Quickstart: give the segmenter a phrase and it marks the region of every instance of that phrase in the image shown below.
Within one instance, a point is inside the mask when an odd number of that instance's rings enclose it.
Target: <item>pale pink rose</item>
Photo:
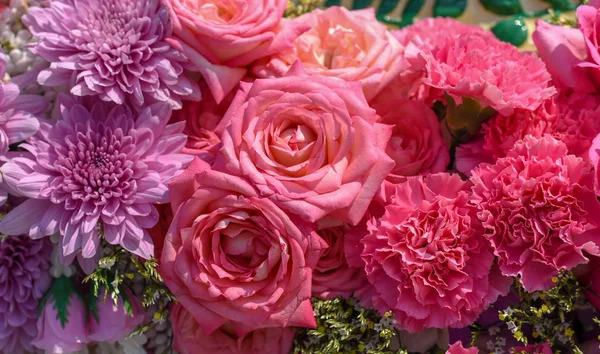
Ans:
[[[540,343],[532,344],[522,347],[511,348],[511,353],[516,353],[521,354],[525,353],[538,354],[553,354],[553,351],[551,347],[548,343],[549,342],[543,342],[545,343]]]
[[[129,289],[123,288],[116,307],[110,295],[106,297],[106,290],[102,289],[99,293],[95,306],[96,312],[89,315],[89,332],[88,338],[92,341],[99,342],[108,342],[112,343],[117,342],[123,339],[144,322],[145,318],[144,310],[140,301]],[[125,306],[123,296],[125,296],[131,310],[131,314],[129,314]]]
[[[313,273],[312,288],[313,295],[322,299],[331,299],[340,296],[348,298],[352,295],[354,291],[368,284],[364,272],[364,268],[351,267],[347,263],[344,251],[344,237],[347,227],[343,226],[333,226],[318,230],[317,232],[322,239],[327,243],[328,247],[321,256],[317,264]]]
[[[253,71],[258,77],[283,76],[297,60],[301,61],[308,74],[319,74],[340,78],[346,81],[357,81],[361,83],[365,96],[369,101],[385,88],[388,84],[401,70],[399,54],[401,47],[384,25],[377,21],[374,8],[352,11],[342,7],[334,6],[324,10],[316,9],[293,20],[296,23],[310,26],[310,30],[302,34],[294,41],[292,49],[281,52],[271,57],[260,61]]]
[[[593,92],[595,89],[584,69],[578,66],[587,58],[585,39],[579,29],[560,26],[551,25],[539,19],[536,23],[536,31],[531,35],[540,56],[545,63],[554,80],[559,86],[571,88],[579,92]]]
[[[462,37],[475,33],[493,38],[493,34],[477,26],[464,24],[453,19],[439,17],[420,20],[411,25],[391,32],[401,45],[401,71],[389,85],[382,94],[392,95],[397,98],[412,99],[431,103],[442,97],[442,92],[425,84],[421,81],[426,75],[425,67],[426,62],[420,53],[426,52],[433,53]]]
[[[600,205],[594,191],[594,180],[591,164],[576,156],[567,154],[567,148],[565,144],[549,136],[538,138],[526,136],[503,158],[498,159],[494,164],[482,164],[472,172],[473,200],[479,210],[477,215],[486,230],[486,235],[493,245],[500,269],[506,275],[519,276],[523,287],[528,291],[544,290],[553,286],[552,278],[558,275],[560,270],[568,270],[580,264],[588,263],[590,255],[600,255],[600,231],[596,217],[600,212]]]
[[[193,314],[203,331],[208,335],[230,321],[239,337],[256,328],[293,326],[311,327],[316,325],[310,300],[312,272],[326,244],[317,234],[312,226],[284,212],[268,199],[261,197],[252,184],[239,177],[212,170],[207,163],[197,158],[184,173],[169,184],[172,209],[176,212],[165,240],[159,269],[165,283],[177,298],[180,304]]]
[[[223,99],[223,101],[217,104],[206,84],[200,83],[200,87],[202,96],[202,100],[198,101],[183,101],[183,106],[181,110],[173,111],[170,123],[174,123],[185,120],[186,124],[184,131],[188,138],[182,153],[193,155],[198,157],[210,163],[214,162],[214,156],[219,149],[221,141],[220,138],[224,126],[219,124],[228,108],[234,96],[235,89]]]
[[[462,342],[459,341],[451,345],[447,351],[446,350],[446,354],[478,354],[479,352],[478,348],[474,347],[466,348],[463,347]]]
[[[223,146],[215,160],[215,168],[245,177],[259,190],[261,195],[270,199],[286,211],[313,222],[327,216],[353,224],[358,223],[387,175],[395,164],[386,154],[384,150],[391,133],[391,127],[376,123],[377,113],[368,106],[359,84],[326,77],[305,75],[297,64],[286,77],[255,80],[253,84],[242,83],[241,88],[224,118],[230,123],[222,136]]]
[[[385,151],[395,161],[395,166],[386,179],[393,183],[399,183],[406,176],[441,172],[446,170],[450,161],[448,146],[443,138],[439,121],[433,110],[423,103],[415,101],[400,99],[387,93],[392,91],[385,90],[371,103],[371,107],[375,109],[380,116],[379,123],[393,126],[392,134]]]
[[[85,348],[90,341],[88,337],[86,306],[81,299],[75,292],[71,292],[69,299],[68,314],[66,321],[62,323],[57,311],[54,298],[50,297],[44,305],[42,313],[37,322],[37,337],[32,341],[32,345],[47,352],[55,354],[62,354],[71,353]]]
[[[221,101],[238,83],[245,75],[247,66],[258,59],[272,55],[291,47],[294,40],[303,32],[309,29],[307,25],[281,19],[287,4],[287,0],[250,0],[242,1],[216,0],[212,1],[198,0],[166,0],[172,18],[174,38],[169,42],[175,47],[183,52],[205,79],[217,103]]]
[[[429,328],[461,327],[471,324],[498,296],[507,292],[512,280],[501,275],[494,263],[493,250],[476,218],[475,209],[470,203],[469,182],[462,181],[458,175],[441,173],[426,176],[408,177],[406,182],[396,185],[381,218],[373,218],[367,222],[367,234],[361,241],[364,246],[362,253],[367,277],[374,290],[371,299],[361,300],[365,303],[371,302],[379,312],[393,311],[398,329],[416,332]]]
[[[171,311],[171,321],[173,328],[173,349],[182,354],[200,354],[204,353],[217,354],[289,354],[293,345],[294,333],[293,328],[272,328],[258,329],[242,336],[237,335],[234,329],[228,323],[222,326],[207,336],[192,314],[180,305],[174,305]]]

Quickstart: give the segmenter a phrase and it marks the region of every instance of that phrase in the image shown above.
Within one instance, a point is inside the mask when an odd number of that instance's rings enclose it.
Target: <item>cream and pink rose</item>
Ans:
[[[173,349],[182,354],[200,354],[204,353],[217,354],[289,354],[293,344],[294,332],[293,328],[272,328],[258,329],[239,337],[230,324],[225,324],[207,336],[192,314],[180,305],[174,305],[171,311],[171,321],[173,328]]]
[[[372,286],[372,292],[364,294],[370,298],[360,298],[362,304],[371,304],[381,313],[393,311],[399,329],[415,332],[428,328],[461,327],[471,324],[498,296],[507,292],[512,282],[510,278],[502,276],[494,263],[493,249],[475,215],[475,209],[470,203],[470,183],[464,181],[457,175],[441,173],[426,176],[408,177],[405,183],[396,184],[390,195],[382,217],[367,221],[367,233],[361,241],[364,247],[361,254],[368,280]]]
[[[552,278],[557,276],[561,270],[569,270],[578,265],[587,263],[591,255],[600,255],[600,232],[599,223],[596,216],[600,214],[600,205],[594,191],[594,178],[591,164],[576,156],[569,155],[565,144],[549,136],[538,138],[528,135],[521,141],[503,158],[498,159],[494,164],[483,163],[472,172],[473,200],[479,210],[477,215],[486,231],[486,237],[491,241],[502,274],[519,277],[523,287],[528,291],[546,290],[554,285]]]
[[[230,321],[239,337],[256,328],[295,326],[307,327],[316,326],[310,301],[312,272],[322,252],[326,245],[310,225],[285,213],[270,200],[262,197],[252,185],[242,178],[212,170],[207,163],[197,158],[193,163],[178,177],[169,184],[171,204],[175,214],[165,240],[159,270],[165,283],[177,298],[180,304],[193,314],[205,334],[209,335]]]
[[[374,8],[352,11],[336,6],[324,10],[316,9],[293,20],[296,23],[310,26],[310,30],[302,34],[294,41],[292,49],[281,52],[271,57],[261,60],[252,70],[257,77],[283,76],[297,60],[301,62],[308,73],[337,77],[347,81],[356,81],[360,82],[367,100],[371,100],[386,87],[389,83],[401,70],[399,53],[401,49],[400,45],[383,24],[376,19]]]
[[[371,107],[375,109],[380,116],[379,123],[393,126],[392,134],[385,151],[395,161],[395,167],[385,179],[393,183],[399,183],[407,176],[440,172],[445,171],[450,161],[449,147],[443,138],[439,121],[433,110],[423,103],[415,101],[400,99],[393,96],[393,91],[385,90],[371,103]]]
[[[291,48],[294,40],[310,27],[300,23],[282,19],[288,0],[209,0],[166,0],[172,19],[174,36],[169,42],[176,48],[183,52],[205,79],[215,99],[218,103],[230,92],[245,75],[247,66],[258,59],[275,54],[283,50]]]
[[[383,181],[395,164],[384,152],[391,133],[391,127],[376,123],[377,114],[366,102],[359,83],[347,82],[334,78],[305,75],[298,63],[287,76],[279,78],[259,79],[252,84],[243,83],[224,119],[230,123],[222,136],[223,147],[217,155],[214,167],[247,178],[260,192],[261,196],[268,198],[292,215],[298,215],[307,220],[313,222],[327,216],[353,224],[359,222]]]

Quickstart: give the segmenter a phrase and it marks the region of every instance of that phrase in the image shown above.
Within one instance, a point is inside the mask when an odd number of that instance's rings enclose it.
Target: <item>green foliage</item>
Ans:
[[[395,336],[394,323],[391,312],[381,316],[375,311],[361,308],[354,299],[335,298],[330,300],[313,299],[313,306],[317,325],[317,329],[300,329],[296,335],[294,353],[303,354],[361,353],[374,354],[398,354],[407,352],[400,349],[396,350],[390,350],[390,341]]]
[[[458,142],[462,142],[475,135],[481,128],[482,123],[486,121],[497,112],[490,107],[483,106],[476,100],[466,97],[462,99],[462,103],[457,105],[456,101],[449,95],[445,94],[447,105],[445,113],[445,124],[451,136]]]
[[[515,339],[523,343],[524,345],[547,342],[551,344],[554,353],[576,353],[581,352],[577,345],[574,337],[575,333],[569,316],[577,307],[582,295],[580,286],[575,276],[570,271],[564,271],[552,280],[556,285],[549,290],[530,293],[525,291],[519,281],[517,280],[516,289],[521,300],[518,304],[499,312],[499,319],[504,322],[503,327],[511,331]],[[532,328],[533,343],[524,333],[526,327]]]
[[[57,310],[57,318],[60,322],[63,329],[68,322],[69,312],[69,307],[71,304],[71,295],[79,296],[84,303],[86,303],[80,293],[76,290],[74,285],[70,278],[62,276],[53,280],[53,284],[40,303],[38,309],[40,313],[42,312],[47,303],[54,303],[53,308]]]
[[[313,10],[319,6],[322,0],[289,0],[286,9],[284,13],[284,17],[291,18],[297,17],[309,12]]]

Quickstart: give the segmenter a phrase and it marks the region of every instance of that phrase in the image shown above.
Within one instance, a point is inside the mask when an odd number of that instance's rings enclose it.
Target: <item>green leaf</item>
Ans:
[[[525,18],[521,16],[517,16],[516,18],[507,20],[501,21],[491,28],[491,30],[497,38],[505,42],[511,43],[516,46],[520,46],[525,43],[529,36],[529,32],[527,24],[525,22]]]
[[[497,112],[490,107],[484,107],[476,100],[466,97],[462,98],[462,102],[459,106],[451,96],[445,94],[447,104],[446,117],[445,119],[448,130],[454,139],[459,141],[463,141],[476,134],[481,128],[482,123],[487,120]]]
[[[69,312],[69,307],[71,304],[70,299],[73,294],[78,295],[74,285],[70,278],[62,276],[56,279],[55,279],[49,291],[49,297],[47,301],[54,302],[53,308],[57,310],[57,318],[60,322],[63,329],[68,322]]]
[[[449,17],[456,18],[463,14],[467,7],[467,0],[437,0],[435,4],[433,9],[433,13],[435,17]]]
[[[518,14],[523,11],[519,0],[479,0],[483,7],[487,10],[496,14],[506,16]]]

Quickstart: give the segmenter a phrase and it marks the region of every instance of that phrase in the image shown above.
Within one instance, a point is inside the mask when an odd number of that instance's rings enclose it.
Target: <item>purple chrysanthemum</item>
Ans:
[[[186,65],[187,59],[163,40],[172,33],[167,9],[160,0],[53,0],[48,8],[32,7],[22,20],[39,40],[30,50],[51,63],[50,68],[40,72],[38,78],[39,84],[51,86],[71,84],[71,93],[79,96],[96,95],[105,101],[112,101],[118,104],[128,102],[137,107],[159,101],[169,103],[173,109],[181,109],[181,97],[197,101],[200,97],[199,87],[184,75],[182,65]]]
[[[126,107],[99,102],[89,110],[66,96],[59,96],[60,120],[52,125],[45,123],[41,125],[40,132],[20,146],[31,152],[28,156],[13,158],[1,168],[6,185],[10,187],[12,193],[30,198],[10,212],[0,223],[0,232],[8,235],[27,234],[34,238],[60,233],[62,237],[60,251],[63,263],[68,263],[77,254],[83,267],[89,269],[95,266],[101,237],[111,244],[119,244],[127,250],[144,258],[149,258],[153,253],[152,239],[146,230],[158,222],[158,213],[153,204],[168,202],[167,181],[178,175],[193,157],[179,153],[186,143],[186,136],[182,133],[185,122],[167,125],[171,111],[167,103],[156,103],[142,110],[137,117]]]
[[[38,119],[33,115],[42,113],[46,108],[46,102],[42,97],[31,95],[20,95],[20,90],[18,86],[11,82],[3,82],[2,79],[6,73],[7,65],[6,58],[0,52],[0,163],[6,161],[6,156],[9,149],[9,145],[23,141],[30,137],[38,131],[40,125]],[[0,205],[4,204],[8,194],[0,188]]]
[[[46,240],[33,240],[26,236],[9,236],[0,242],[0,353],[9,354],[21,354],[25,352],[38,352],[30,345],[37,333],[38,304],[51,284],[51,278],[49,273],[52,244]]]

